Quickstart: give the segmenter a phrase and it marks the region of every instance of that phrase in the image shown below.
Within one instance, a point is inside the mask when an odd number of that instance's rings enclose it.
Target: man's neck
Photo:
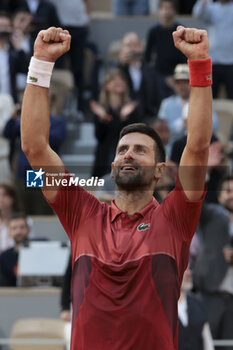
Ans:
[[[172,28],[174,24],[174,20],[173,19],[170,21],[160,21],[161,28],[162,27],[166,29]]]
[[[144,208],[150,203],[152,202],[153,196],[153,192],[148,190],[142,191],[128,191],[130,192],[120,190],[116,190],[115,195],[115,203],[118,208],[122,211],[126,211],[130,217],[131,216],[136,212],[139,212]]]

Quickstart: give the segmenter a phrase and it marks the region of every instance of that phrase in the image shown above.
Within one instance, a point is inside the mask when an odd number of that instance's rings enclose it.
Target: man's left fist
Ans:
[[[181,51],[188,59],[193,60],[201,60],[209,58],[209,44],[207,31],[194,28],[186,28],[182,26],[178,26],[176,31],[174,32],[173,33],[173,38],[175,47]]]

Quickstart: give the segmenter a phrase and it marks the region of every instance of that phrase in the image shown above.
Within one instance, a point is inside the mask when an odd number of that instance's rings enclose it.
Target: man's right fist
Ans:
[[[61,56],[68,51],[69,51],[70,47],[71,37],[68,31],[61,28],[50,27],[49,29],[40,31],[38,34],[34,44],[34,57],[38,59],[50,62],[54,62]]]

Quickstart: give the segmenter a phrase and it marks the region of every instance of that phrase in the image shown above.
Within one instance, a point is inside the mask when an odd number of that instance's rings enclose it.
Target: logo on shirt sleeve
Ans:
[[[143,224],[139,224],[137,228],[138,231],[144,231],[150,228],[150,224],[149,223],[147,224],[141,223]]]

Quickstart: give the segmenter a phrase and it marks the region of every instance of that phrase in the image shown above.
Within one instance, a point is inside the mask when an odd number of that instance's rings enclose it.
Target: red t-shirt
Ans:
[[[187,266],[189,254],[189,245],[197,226],[201,210],[202,200],[195,202],[189,202],[186,198],[178,179],[175,187],[160,206],[155,199],[141,211],[136,213],[131,217],[117,208],[113,201],[111,206],[100,202],[92,195],[81,188],[61,188],[56,197],[55,202],[50,204],[57,214],[71,241],[73,271],[71,291],[73,310],[71,350],[172,350],[177,349],[177,333],[178,329],[177,304],[183,273]]]

